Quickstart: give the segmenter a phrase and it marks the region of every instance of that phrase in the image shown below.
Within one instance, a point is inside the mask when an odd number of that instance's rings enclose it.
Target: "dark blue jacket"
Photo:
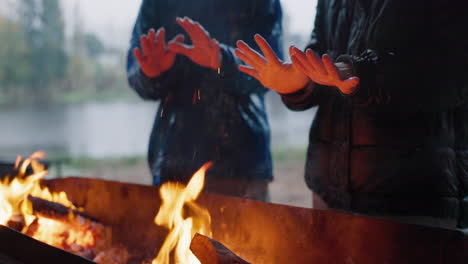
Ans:
[[[141,7],[134,29],[129,50],[127,68],[129,84],[145,100],[156,100],[160,102],[150,139],[148,158],[155,185],[168,180],[187,181],[195,171],[208,161],[213,161],[214,165],[206,177],[232,177],[254,180],[272,180],[272,163],[270,149],[270,130],[265,109],[264,96],[266,89],[256,80],[238,71],[237,66],[241,63],[233,53],[236,40],[242,39],[253,45],[252,41],[255,33],[261,33],[280,56],[280,44],[282,11],[279,0],[238,0],[234,1],[214,0],[182,0],[176,1],[144,0]],[[138,39],[152,28],[157,29],[162,26],[166,27],[167,39],[172,39],[177,33],[185,33],[176,22],[176,17],[187,16],[201,23],[209,33],[221,43],[223,62],[220,72],[196,65],[187,58],[179,55],[174,66],[157,78],[149,78],[144,75],[132,53],[133,48],[141,46]]]

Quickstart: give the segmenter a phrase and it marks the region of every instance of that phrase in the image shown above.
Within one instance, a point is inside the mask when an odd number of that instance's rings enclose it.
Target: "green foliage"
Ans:
[[[122,168],[135,166],[137,164],[146,162],[146,156],[134,156],[132,157],[111,158],[103,159],[98,159],[87,157],[73,157],[75,158],[67,157],[65,158],[69,161],[68,165],[73,168],[82,169],[89,169],[101,167],[114,168]]]
[[[19,24],[22,30],[25,34],[25,38],[29,51],[27,58],[29,64],[32,69],[29,76],[25,78],[28,86],[30,88],[29,93],[36,96],[39,101],[47,100],[50,94],[50,86],[58,80],[62,80],[65,76],[67,65],[65,49],[64,25],[60,5],[58,0],[21,0],[19,3],[19,13],[20,15]]]
[[[0,16],[0,104],[37,103],[60,103],[81,102],[91,100],[104,100],[117,97],[134,98],[133,92],[127,86],[123,52],[117,52],[105,46],[103,42],[93,33],[84,31],[77,22],[70,39],[66,39],[64,31],[65,25],[59,0],[17,0],[17,14],[6,17]]]
[[[84,37],[85,44],[87,52],[90,57],[96,57],[101,55],[105,52],[105,48],[104,45],[95,34],[87,33]]]
[[[274,162],[274,164],[281,164],[292,161],[294,162],[301,163],[305,163],[306,157],[306,151],[305,149],[293,148],[277,148],[272,150],[272,155]]]
[[[1,41],[0,50],[0,86],[4,88],[2,92],[4,94],[9,92],[5,87],[9,87],[17,85],[25,85],[27,80],[33,71],[30,64],[26,58],[30,52],[29,48],[26,44],[25,36],[18,25],[5,18],[0,18],[0,37]]]

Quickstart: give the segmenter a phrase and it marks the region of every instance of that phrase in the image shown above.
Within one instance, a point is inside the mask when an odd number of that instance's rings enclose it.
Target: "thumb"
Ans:
[[[170,51],[189,57],[191,56],[193,48],[190,46],[180,42],[170,42],[168,46]]]
[[[137,48],[136,47],[133,51],[135,57],[140,63],[144,61],[144,59],[142,55],[140,50]]]
[[[183,43],[185,39],[185,36],[183,34],[179,34],[173,38],[169,43],[169,44],[177,42]]]
[[[342,82],[342,83],[339,88],[341,92],[348,95],[354,93],[356,90],[360,81],[358,77],[352,77]]]

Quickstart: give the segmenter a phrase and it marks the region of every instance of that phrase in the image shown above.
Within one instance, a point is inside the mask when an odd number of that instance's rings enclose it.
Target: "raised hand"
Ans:
[[[189,58],[195,63],[201,66],[214,69],[217,69],[221,67],[221,58],[220,47],[218,41],[211,38],[209,33],[197,22],[195,22],[186,16],[185,18],[176,18],[177,23],[183,28],[190,37],[193,45],[190,45],[179,42],[173,42],[169,44],[169,49],[173,52],[184,55]]]
[[[359,83],[359,78],[355,76],[351,76],[349,67],[342,67],[342,71],[338,69],[327,54],[323,55],[321,60],[311,49],[307,49],[305,54],[295,47],[291,47],[291,59],[294,65],[310,78],[314,82],[323,85],[336,87],[344,94],[351,94],[356,90]]]
[[[175,59],[176,54],[168,49],[165,40],[165,28],[159,28],[156,34],[153,28],[148,33],[148,35],[141,36],[140,41],[142,51],[136,47],[134,50],[134,54],[137,60],[140,64],[140,67],[144,74],[149,77],[156,77],[160,75],[164,72],[168,70],[173,66]],[[184,35],[178,35],[169,43],[176,43],[184,41]]]
[[[292,64],[283,62],[279,59],[264,38],[257,34],[253,37],[263,54],[264,55],[259,54],[244,42],[240,40],[236,43],[238,48],[235,51],[236,56],[250,66],[239,65],[239,70],[257,79],[266,87],[280,93],[286,94],[295,92],[305,87],[310,81],[308,77],[299,70]]]

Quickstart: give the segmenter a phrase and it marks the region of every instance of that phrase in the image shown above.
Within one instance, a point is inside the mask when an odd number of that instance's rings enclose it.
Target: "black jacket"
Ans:
[[[241,62],[233,53],[236,40],[242,39],[252,40],[255,33],[260,33],[268,38],[276,52],[280,52],[281,18],[281,7],[278,0],[241,0],[235,1],[213,0],[180,0],[176,1],[144,0],[141,7],[134,29],[128,56],[127,72],[130,86],[144,99],[160,101],[150,139],[148,161],[156,184],[166,181],[185,181],[206,162],[213,161],[215,165],[207,172],[207,178],[214,177],[241,178],[251,180],[272,180],[272,164],[270,150],[270,132],[264,102],[264,94],[266,90],[258,81],[238,71],[237,67]],[[219,72],[199,66],[182,56],[177,56],[176,63],[169,71],[156,78],[148,78],[141,71],[138,63],[133,56],[132,50],[139,45],[140,36],[147,33],[149,29],[165,26],[168,40],[179,33],[185,33],[175,21],[177,16],[182,17],[187,16],[201,23],[212,36],[221,43],[223,65]]]
[[[332,207],[366,213],[390,215],[425,216],[458,220],[461,225],[468,226],[468,39],[468,32],[464,26],[468,3],[464,1],[420,0],[319,0],[314,30],[309,47],[319,54],[328,53],[332,58],[351,63],[361,81],[359,90],[351,96],[342,95],[336,88],[320,86],[308,87],[293,94],[283,96],[283,102],[292,109],[301,110],[318,105],[318,111],[310,132],[306,178],[309,187],[320,195]]]

